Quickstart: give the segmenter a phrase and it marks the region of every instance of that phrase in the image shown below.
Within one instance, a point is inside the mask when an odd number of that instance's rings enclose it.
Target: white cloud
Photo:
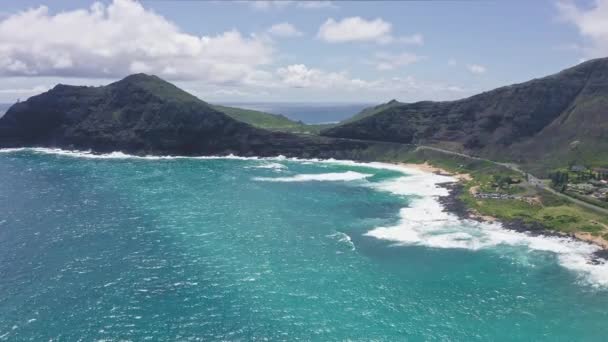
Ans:
[[[294,1],[286,0],[259,0],[255,1],[249,0],[242,1],[236,1],[238,2],[246,4],[257,10],[283,9],[291,5]]]
[[[399,67],[409,65],[417,62],[425,58],[423,56],[419,56],[415,54],[404,52],[400,54],[393,54],[380,52],[375,55],[375,60],[373,62],[378,70],[392,70]]]
[[[246,4],[252,8],[256,10],[272,10],[274,9],[279,10],[287,8],[294,4],[297,8],[314,10],[319,9],[334,9],[339,7],[332,1],[302,1],[280,0],[259,0],[255,1],[247,0],[240,1],[235,2]]]
[[[466,66],[468,67],[467,68],[471,73],[476,74],[482,74],[486,72],[487,71],[486,67],[481,65],[475,64],[470,64]]]
[[[449,67],[450,66],[455,66],[457,63],[458,62],[454,59],[449,59],[447,63]]]
[[[304,34],[296,28],[296,27],[289,23],[285,22],[282,23],[276,24],[272,26],[268,29],[268,33],[275,36],[284,37],[294,37],[301,36]]]
[[[289,87],[298,88],[320,88],[324,89],[337,87],[351,89],[358,89],[367,87],[367,82],[356,78],[350,78],[346,72],[327,72],[319,69],[309,68],[305,65],[301,64],[288,65],[290,66],[280,68],[277,70],[277,74],[282,83]]]
[[[176,25],[157,14],[144,8],[140,3],[128,0],[116,0],[107,7],[100,3],[93,4],[90,8],[63,12],[52,15],[45,6],[20,12],[0,21],[0,74],[9,75],[107,77],[120,77],[133,72],[147,72],[171,79],[197,79],[221,83],[237,83],[251,78],[258,66],[271,63],[273,56],[273,47],[268,41],[257,37],[245,37],[235,30],[212,36],[196,36],[182,32]]]
[[[229,98],[233,100],[240,98],[256,98],[265,97],[269,95],[268,91],[263,90],[255,89],[251,91],[247,91],[238,89],[226,88],[219,88],[211,91],[205,90],[201,93],[205,95],[202,97],[221,98]],[[195,94],[202,92],[195,90],[189,90],[190,93]]]
[[[380,41],[388,38],[392,29],[391,24],[379,18],[369,21],[360,17],[350,17],[339,21],[330,18],[324,23],[321,26],[318,33],[318,37],[328,42],[371,41]]]
[[[422,35],[420,34],[414,34],[410,36],[404,36],[394,39],[398,42],[406,44],[419,45],[423,45],[424,43],[424,39]]]
[[[582,50],[586,57],[603,57],[608,55],[608,1],[604,0],[595,0],[592,6],[585,8],[579,8],[573,1],[561,1],[556,3],[562,20],[574,24],[577,28],[580,34],[585,40]]]
[[[459,97],[472,91],[459,86],[439,82],[423,81],[411,76],[407,76],[405,77],[395,77],[388,79],[383,79],[376,81],[374,86],[383,92],[390,91],[396,91],[404,94],[413,94],[419,99],[428,99],[432,97],[436,98],[438,94],[442,94],[441,97],[445,99]]]
[[[9,102],[41,92],[58,83],[89,85],[106,84],[130,73],[139,72],[153,73],[172,81],[204,98],[227,99],[234,97],[246,97],[257,100],[302,100],[308,98],[335,100],[385,99],[408,94],[410,99],[445,99],[464,92],[461,88],[432,81],[421,81],[410,77],[382,78],[359,78],[346,71],[325,70],[283,60],[287,66],[278,69],[273,66],[281,54],[275,50],[271,36],[286,36],[299,32],[296,27],[287,28],[289,23],[280,23],[268,31],[246,36],[235,30],[214,35],[198,36],[185,32],[162,16],[145,8],[138,2],[126,0],[115,0],[110,4],[97,3],[89,8],[51,13],[45,6],[16,13],[0,20],[0,75],[3,79],[0,102]],[[355,31],[350,37],[333,32],[333,39],[339,41],[360,41],[423,44],[423,36],[395,37],[390,24],[380,19],[366,21],[360,18],[360,22],[372,23],[371,30],[377,33]],[[397,54],[380,53],[371,61],[381,69],[389,69],[413,63],[422,57],[407,53]],[[290,5],[300,7],[297,2]],[[342,20],[333,24],[344,24]]]
[[[369,20],[357,16],[345,18],[339,21],[332,18],[327,19],[320,27],[317,36],[318,38],[330,43],[357,42],[375,42],[380,44],[384,44],[397,42],[399,43],[420,45],[424,43],[423,35],[419,34],[415,34],[410,36],[396,37],[392,35],[392,24],[380,18]]]
[[[297,7],[307,9],[325,9],[329,8],[334,9],[339,7],[332,1],[302,1],[297,3]]]
[[[419,100],[431,98],[453,99],[469,93],[471,91],[458,86],[436,82],[422,81],[410,76],[402,77],[383,78],[368,80],[352,77],[346,72],[334,72],[308,67],[302,64],[296,64],[278,69],[276,73],[284,86],[322,93],[329,89],[336,92],[348,92],[368,98],[378,98],[379,93],[382,99],[400,97],[415,98]]]
[[[6,94],[27,95],[32,95],[41,93],[46,91],[50,89],[51,87],[47,85],[38,85],[30,88],[4,89],[0,89],[0,94]]]

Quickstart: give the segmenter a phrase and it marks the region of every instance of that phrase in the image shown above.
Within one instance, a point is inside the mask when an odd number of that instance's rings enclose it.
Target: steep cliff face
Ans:
[[[563,157],[576,159],[596,150],[608,157],[605,152],[597,150],[597,146],[606,146],[608,130],[608,59],[604,58],[586,62],[557,74],[523,83],[500,88],[457,101],[441,102],[423,102],[393,105],[373,115],[326,130],[322,134],[326,136],[436,145],[448,148],[498,159],[519,161],[525,163],[546,155],[556,159]]]
[[[281,154],[304,156],[321,156],[334,150],[355,149],[366,146],[366,144],[319,137],[302,136],[263,130],[233,119],[215,109],[206,103],[155,76],[136,74],[104,87],[89,87],[58,85],[49,91],[12,106],[0,121],[0,146],[7,147],[30,146],[43,146],[93,150],[101,152],[118,150],[136,153],[165,154],[214,154],[271,155]]]

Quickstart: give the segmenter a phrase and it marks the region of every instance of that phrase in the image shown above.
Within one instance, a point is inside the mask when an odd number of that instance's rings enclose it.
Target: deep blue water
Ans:
[[[255,110],[276,114],[281,114],[293,120],[300,121],[309,124],[331,123],[338,122],[351,117],[358,113],[362,110],[376,104],[364,103],[333,104],[331,103],[242,103],[230,103],[225,105]]]
[[[407,176],[398,171],[345,164],[297,162],[287,160],[84,158],[28,151],[0,152],[0,340],[12,341],[235,340],[393,341],[450,340],[603,341],[608,333],[608,294],[602,281],[602,268],[593,269],[593,276],[566,263],[577,255],[572,252],[557,253],[532,245],[560,241],[526,240],[529,244],[495,242],[516,239],[515,235],[476,226],[437,215],[434,222],[425,217],[404,216],[399,211],[405,207],[431,210],[433,204],[416,188],[425,182],[421,175]],[[409,243],[380,239],[369,232],[383,233],[377,227],[384,227],[397,236],[409,236],[418,231],[416,242]],[[487,244],[484,248],[456,247],[464,241]],[[412,195],[398,195],[411,187]]]

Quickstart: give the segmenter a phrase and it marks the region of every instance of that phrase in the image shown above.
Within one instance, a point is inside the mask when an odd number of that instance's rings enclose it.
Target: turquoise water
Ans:
[[[421,206],[426,197],[414,194],[404,196],[385,189],[401,179],[406,189],[408,178],[398,171],[345,164],[281,160],[85,158],[24,150],[0,154],[0,340],[62,341],[123,340],[305,340],[322,341],[345,340],[415,341],[424,340],[491,340],[602,341],[608,332],[608,294],[603,278],[604,266],[576,266],[576,256],[586,253],[585,247],[565,241],[541,240],[552,248],[538,248],[539,240],[526,240],[514,233],[495,244],[497,233],[474,233],[474,229],[498,229],[450,219],[436,226],[414,227],[434,231],[435,241],[418,233],[416,241],[382,238],[378,226],[393,232],[409,229],[400,208]],[[466,234],[482,246],[468,245],[456,248],[449,243],[462,243]]]

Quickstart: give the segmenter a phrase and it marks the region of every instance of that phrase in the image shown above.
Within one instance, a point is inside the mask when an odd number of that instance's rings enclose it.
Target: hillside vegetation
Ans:
[[[608,58],[589,61],[550,76],[500,88],[457,101],[436,102],[426,101],[409,104],[394,103],[378,111],[370,110],[371,115],[365,115],[358,120],[347,122],[321,132],[325,136],[429,145],[480,156],[496,160],[518,162],[526,169],[542,174],[553,168],[578,162],[589,166],[608,166]]]
[[[390,101],[376,106],[366,108],[361,111],[350,118],[344,120],[339,124],[345,124],[353,122],[372,116],[381,112],[387,109],[399,106],[404,104],[394,99]]]
[[[0,120],[0,147],[12,147],[35,146],[90,150],[99,152],[120,151],[141,154],[207,155],[211,154],[268,155],[280,155],[306,157],[335,157],[340,154],[367,147],[370,143],[347,141],[308,135],[300,135],[264,130],[234,119],[194,96],[155,76],[135,74],[106,86],[94,87],[58,85],[49,91],[13,105]]]
[[[457,174],[466,174],[471,176],[461,183],[463,187],[458,197],[461,202],[466,205],[466,210],[474,213],[499,219],[509,228],[531,230],[541,230],[546,229],[567,234],[573,234],[582,239],[597,243],[599,239],[603,246],[608,246],[608,216],[593,210],[583,207],[563,198],[528,183],[521,174],[503,166],[483,160],[467,158],[429,149],[402,149],[400,154],[390,157],[403,162],[414,163],[428,163]],[[514,198],[481,198],[473,194],[480,192],[507,195],[515,195]],[[517,180],[508,185],[500,184],[503,179]]]
[[[275,114],[253,110],[219,105],[212,105],[213,108],[239,121],[247,123],[253,126],[269,130],[297,133],[317,134],[322,130],[332,127],[333,125],[326,124],[312,125],[306,124],[300,121],[294,121],[281,114]]]

